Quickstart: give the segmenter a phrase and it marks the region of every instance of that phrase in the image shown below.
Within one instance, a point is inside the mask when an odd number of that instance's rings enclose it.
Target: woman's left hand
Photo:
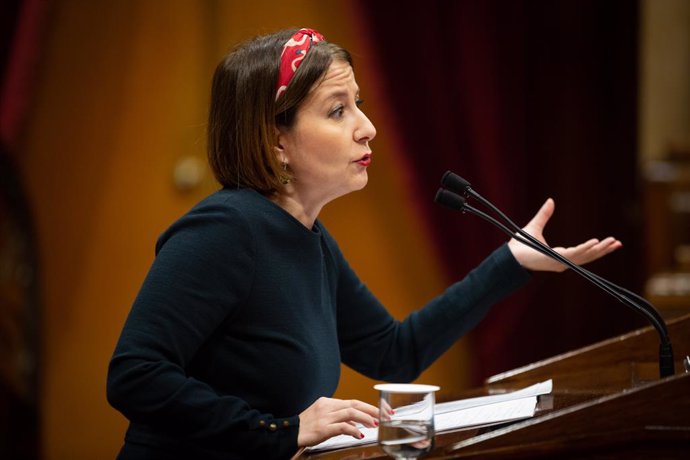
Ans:
[[[602,240],[592,239],[573,247],[554,247],[553,250],[577,264],[582,265],[600,258],[622,247],[622,243],[613,237],[608,237]],[[534,271],[549,271],[560,272],[566,270],[566,266],[526,246],[513,238],[508,245],[514,257],[524,268]],[[543,236],[544,227],[554,212],[555,204],[553,200],[549,198],[523,230],[545,244],[547,244]]]

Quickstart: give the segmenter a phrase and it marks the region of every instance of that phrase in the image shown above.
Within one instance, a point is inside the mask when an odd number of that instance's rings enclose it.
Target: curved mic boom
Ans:
[[[448,189],[440,188],[435,197],[436,202],[455,210],[466,211],[478,216],[494,225],[511,237],[539,252],[560,262],[569,267],[575,272],[618,300],[644,316],[650,321],[657,331],[660,337],[659,361],[660,377],[666,377],[674,374],[673,352],[665,322],[657,310],[645,299],[583,268],[555,251],[523,230],[491,203],[472,189],[470,183],[451,171],[447,171],[442,177],[442,185]],[[485,213],[467,204],[466,197],[472,196],[497,214],[512,230],[502,223]]]

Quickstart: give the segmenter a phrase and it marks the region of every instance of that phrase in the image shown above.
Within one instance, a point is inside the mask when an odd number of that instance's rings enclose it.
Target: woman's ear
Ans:
[[[285,145],[290,145],[285,141],[290,141],[280,128],[276,127],[275,130],[275,136],[273,149],[277,160],[281,168],[279,175],[281,182],[285,185],[290,183],[294,179],[290,171],[289,173],[289,152]]]
[[[284,144],[284,137],[282,132],[280,128],[276,127],[273,129],[275,130],[274,147],[273,145],[274,152],[281,163],[287,163],[286,150]]]
[[[281,154],[286,150],[283,146],[283,138],[282,133],[278,127],[275,127],[273,132],[274,136],[273,148],[274,148],[277,154]]]

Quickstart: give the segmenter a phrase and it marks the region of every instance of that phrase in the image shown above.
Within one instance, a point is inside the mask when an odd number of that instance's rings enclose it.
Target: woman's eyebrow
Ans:
[[[324,100],[327,101],[344,97],[347,98],[351,94],[350,91],[341,89],[337,89],[329,93],[324,96]],[[358,98],[359,92],[359,88],[355,88],[354,94],[356,99],[357,96]]]

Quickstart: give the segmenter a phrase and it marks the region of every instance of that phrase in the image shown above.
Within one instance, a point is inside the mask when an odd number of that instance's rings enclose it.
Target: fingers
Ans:
[[[558,252],[571,260],[575,263],[579,265],[585,264],[594,261],[622,247],[622,243],[613,237],[608,237],[600,241],[597,239],[591,239],[575,247],[563,248],[557,248]]]
[[[376,420],[378,419],[379,410],[376,406],[357,400],[350,400],[355,408],[361,411],[366,413],[372,417]]]
[[[358,424],[371,428],[378,426],[378,409],[374,406],[358,400],[342,400],[330,398],[321,398],[300,414],[300,427],[298,435],[298,445],[303,446],[314,445],[333,436],[344,434],[360,439],[364,436],[360,430]]]
[[[378,426],[378,410],[376,407],[358,400],[330,400],[333,402],[331,411],[324,416],[325,425],[327,437],[343,434],[349,435],[359,439],[365,437],[360,430],[358,424],[371,428]]]
[[[608,254],[622,247],[622,243],[614,238],[612,237],[608,237],[592,247],[586,253],[586,259],[581,263],[586,263],[595,260]]]
[[[555,207],[555,203],[552,198],[548,198],[527,225],[526,228],[540,232],[545,226],[553,214]]]
[[[359,423],[365,426],[373,427],[378,425],[378,412],[373,416],[361,410],[356,409],[353,407],[348,407],[332,412],[331,415],[334,421],[347,421],[355,424]]]
[[[574,263],[580,265],[594,261],[622,247],[622,243],[613,237],[608,237],[602,240],[596,239],[588,240],[576,246],[566,248],[562,247],[553,248],[556,252],[569,259]],[[553,271],[560,272],[566,270],[567,266],[533,250],[514,238],[508,242],[508,246],[518,263],[530,271]],[[543,235],[544,229],[555,209],[555,201],[549,197],[544,203],[537,213],[523,229],[533,237],[543,243],[547,244]]]
[[[379,415],[382,421],[390,421],[392,416],[395,412],[391,407],[388,402],[384,399],[381,399],[380,404],[380,410]]]

